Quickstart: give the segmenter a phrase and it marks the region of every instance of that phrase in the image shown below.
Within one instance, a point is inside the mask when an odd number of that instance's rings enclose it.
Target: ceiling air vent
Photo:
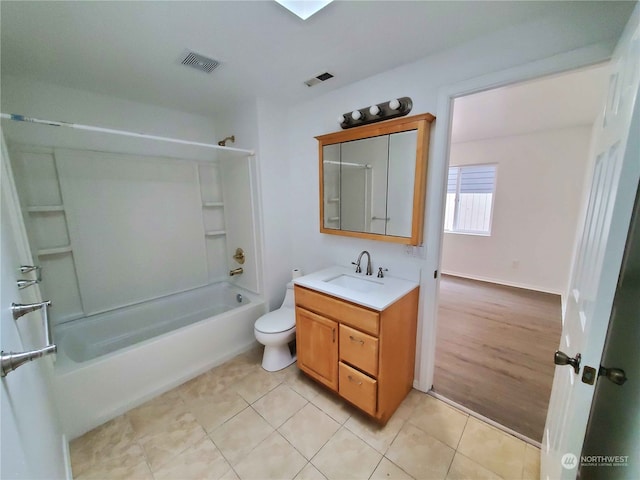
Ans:
[[[325,81],[329,79],[334,77],[333,75],[327,72],[318,75],[304,82],[308,87],[311,87],[317,84]]]
[[[181,56],[180,60],[181,64],[188,66],[207,73],[211,73],[214,69],[218,67],[221,63],[216,60],[212,59],[191,51],[187,51]]]

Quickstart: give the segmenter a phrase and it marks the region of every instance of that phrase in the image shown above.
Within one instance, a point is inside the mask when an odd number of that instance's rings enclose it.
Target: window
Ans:
[[[473,165],[449,167],[444,228],[446,232],[451,232],[486,235],[490,235],[493,200],[495,189],[496,165]]]

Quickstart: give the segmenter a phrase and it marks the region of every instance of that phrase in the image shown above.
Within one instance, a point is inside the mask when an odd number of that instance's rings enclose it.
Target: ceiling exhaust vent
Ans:
[[[325,81],[329,79],[334,77],[333,75],[327,72],[318,75],[304,82],[308,87],[311,87],[317,84]]]
[[[180,63],[183,65],[188,66],[207,73],[210,73],[221,64],[219,61],[212,59],[191,51],[186,51],[180,58]]]

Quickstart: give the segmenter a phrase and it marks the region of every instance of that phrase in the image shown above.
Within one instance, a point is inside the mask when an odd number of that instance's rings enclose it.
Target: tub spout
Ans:
[[[230,276],[239,275],[243,273],[243,268],[241,267],[240,267],[230,270],[229,274]]]

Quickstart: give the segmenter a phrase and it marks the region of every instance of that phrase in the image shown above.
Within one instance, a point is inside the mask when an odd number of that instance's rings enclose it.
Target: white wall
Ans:
[[[444,232],[442,255],[442,272],[564,295],[567,284],[587,168],[591,126],[583,126],[455,144],[451,145],[450,166],[490,163],[497,163],[497,178],[491,232],[490,236],[468,235]]]
[[[291,270],[296,266],[292,257],[293,231],[295,226],[291,218],[291,205],[295,200],[291,193],[289,167],[287,120],[287,110],[281,105],[262,99],[254,101],[246,101],[233,110],[218,116],[216,126],[221,135],[235,135],[237,141],[232,146],[256,149],[256,156],[253,165],[258,194],[257,209],[258,215],[256,232],[259,248],[261,244],[264,250],[260,260],[264,277],[261,290],[268,304],[269,311],[280,307],[285,294],[285,286],[291,279]]]
[[[3,71],[2,80],[1,102],[3,113],[14,113],[52,120],[59,120],[158,135],[172,137],[189,139],[202,142],[216,143],[217,136],[213,119],[169,109],[74,89],[12,76]],[[11,124],[2,122],[9,129]],[[108,137],[113,141],[114,137]],[[165,148],[169,145],[163,144]]]
[[[527,27],[518,29],[514,27],[466,45],[372,77],[368,79],[328,93],[312,101],[291,107],[288,125],[289,163],[292,192],[297,200],[292,203],[292,217],[296,224],[293,250],[295,262],[309,272],[332,263],[348,263],[364,248],[371,250],[375,264],[390,267],[390,274],[398,274],[407,263],[416,263],[404,254],[405,247],[380,242],[360,240],[321,235],[318,228],[318,194],[317,143],[314,136],[331,132],[339,129],[335,119],[338,114],[403,95],[412,96],[414,107],[412,113],[432,112],[437,116],[437,102],[439,89],[453,83],[540,59],[555,53],[557,48],[545,39],[541,42],[535,29]],[[565,25],[549,34],[556,38],[564,36]],[[435,147],[432,142],[430,152]]]
[[[278,308],[284,299],[286,283],[291,280],[291,270],[300,266],[291,253],[296,239],[295,235],[296,223],[292,216],[292,205],[298,201],[292,193],[292,180],[289,167],[289,153],[287,111],[280,105],[260,99],[257,103],[257,111],[259,143],[255,146],[260,149],[257,160],[260,178],[261,206],[262,210],[264,258],[263,264],[264,272],[264,291],[270,310]]]
[[[438,116],[439,93],[449,91],[451,85],[491,74],[482,85],[487,88],[514,77],[513,69],[520,68],[522,78],[535,72],[562,71],[570,60],[574,66],[596,63],[609,57],[614,42],[568,53],[566,57],[559,54],[584,45],[582,34],[570,21],[545,24],[533,23],[510,28],[461,46],[397,68],[330,92],[314,100],[291,107],[288,119],[287,136],[291,193],[294,200],[290,204],[293,227],[292,257],[295,264],[309,272],[334,264],[349,264],[364,248],[371,252],[374,266],[389,267],[389,274],[413,279],[421,274],[421,316],[427,319],[427,323],[419,322],[418,343],[418,364],[422,364],[421,349],[425,348],[426,356],[423,371],[419,372],[423,388],[428,388],[431,367],[429,347],[420,343],[434,333],[433,306],[437,284],[432,273],[439,267],[438,240],[440,227],[429,224],[431,218],[439,218],[433,206],[440,204],[439,189],[444,182],[444,170],[435,168],[433,162],[445,163],[445,156],[434,157],[434,151],[447,151],[441,140],[434,141],[439,119],[432,130],[426,211],[425,244],[423,248],[410,248],[389,243],[319,234],[318,216],[319,204],[317,146],[314,136],[325,134],[339,129],[335,119],[339,114],[396,97],[411,96],[414,105],[413,113],[430,112]],[[266,281],[277,272],[266,271]],[[269,222],[269,212],[265,210],[265,223]],[[539,35],[542,27],[546,35]]]

